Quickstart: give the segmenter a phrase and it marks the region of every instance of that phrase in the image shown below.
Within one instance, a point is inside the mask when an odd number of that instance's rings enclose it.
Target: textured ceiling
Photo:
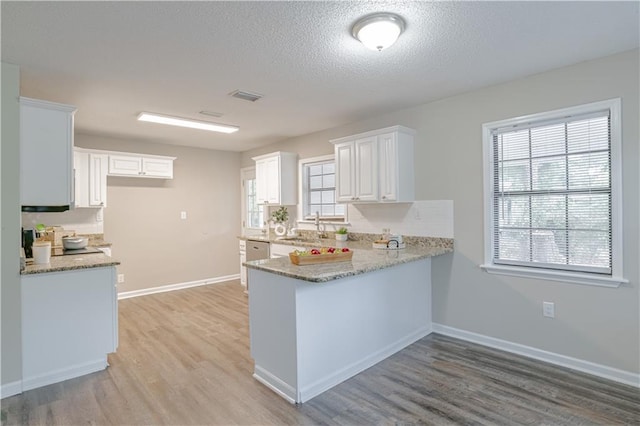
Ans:
[[[21,66],[21,95],[77,105],[76,132],[214,149],[240,151],[359,120],[370,116],[412,106],[482,87],[639,47],[638,2],[417,2],[406,1],[266,2],[1,2],[2,61]],[[359,17],[377,11],[392,11],[406,19],[407,27],[396,44],[383,52],[370,51],[350,36],[350,28]],[[143,110],[240,126],[240,132],[229,135],[136,122],[136,117]],[[232,98],[228,94],[237,89],[261,93],[265,98],[253,103]],[[219,119],[198,114],[203,110],[223,113]]]

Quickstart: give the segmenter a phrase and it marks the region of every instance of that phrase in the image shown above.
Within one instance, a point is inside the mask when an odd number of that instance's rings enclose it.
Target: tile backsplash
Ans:
[[[26,229],[34,228],[36,224],[42,223],[47,226],[61,226],[66,230],[72,230],[79,234],[104,234],[104,229],[103,210],[96,208],[77,208],[66,212],[54,213],[22,213],[22,227]]]

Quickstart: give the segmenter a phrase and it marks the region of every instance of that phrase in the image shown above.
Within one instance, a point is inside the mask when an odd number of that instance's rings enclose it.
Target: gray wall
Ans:
[[[0,159],[1,189],[2,199],[0,220],[1,224],[1,337],[1,384],[4,385],[21,380],[22,374],[21,349],[21,301],[19,271],[20,223],[20,204],[19,187],[16,183],[19,179],[19,106],[18,102],[19,92],[19,67],[9,64],[1,63],[1,116],[2,124],[1,137],[2,141]]]
[[[264,148],[243,153],[242,166],[251,165],[251,157],[262,153],[280,150],[296,151],[304,158],[333,152],[328,139],[398,124],[417,129],[415,155],[416,183],[416,200],[454,199],[455,253],[433,259],[433,289],[434,321],[441,324],[632,372],[640,372],[639,263],[638,231],[639,157],[639,60],[638,49],[517,80],[321,132],[292,139]],[[571,106],[621,96],[623,109],[624,275],[631,282],[616,289],[487,274],[477,267],[483,262],[483,168],[481,127],[483,123]],[[556,319],[542,317],[542,300],[556,303]]]
[[[104,239],[113,244],[113,256],[122,262],[117,272],[125,275],[125,283],[117,285],[119,292],[130,291],[238,274],[239,270],[237,243],[240,227],[240,153],[225,152],[115,139],[76,134],[75,145],[88,148],[178,157],[174,162],[174,180],[115,177],[107,177],[107,206],[104,210]],[[180,211],[187,211],[187,220],[180,220]]]

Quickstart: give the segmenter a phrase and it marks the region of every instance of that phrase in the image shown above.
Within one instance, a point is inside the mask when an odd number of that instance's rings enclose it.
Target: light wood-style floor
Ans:
[[[27,392],[1,401],[7,425],[189,425],[273,425],[296,424],[359,425],[476,424],[599,424],[640,424],[640,390],[573,371],[435,334],[425,338],[386,360],[304,404],[291,405],[252,378],[253,363],[249,353],[247,300],[237,281],[120,301],[120,345],[117,353],[110,356],[111,365],[107,370]]]

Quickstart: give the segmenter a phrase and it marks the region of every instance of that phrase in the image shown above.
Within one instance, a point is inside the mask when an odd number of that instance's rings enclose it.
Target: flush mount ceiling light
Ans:
[[[383,12],[365,16],[356,22],[352,29],[352,36],[362,42],[367,48],[380,51],[385,49],[393,44],[404,30],[405,26],[404,20],[396,14]]]
[[[168,116],[153,113],[143,112],[138,115],[138,120],[141,121],[157,123],[190,128],[225,133],[232,133],[238,131],[238,127],[207,122]]]

